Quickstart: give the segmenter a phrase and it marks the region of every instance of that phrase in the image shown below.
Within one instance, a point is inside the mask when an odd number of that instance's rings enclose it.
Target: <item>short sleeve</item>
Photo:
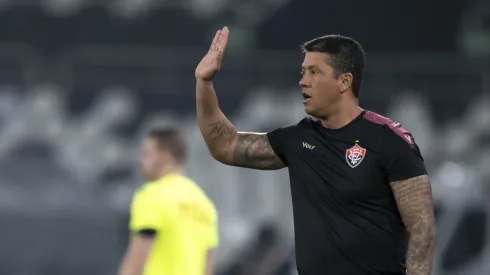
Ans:
[[[143,191],[136,192],[133,198],[131,208],[130,219],[130,223],[129,227],[132,232],[139,232],[145,230],[153,230],[157,232],[161,229],[163,223],[162,220],[163,218],[161,213],[162,209],[158,200],[155,199],[155,196],[146,190],[141,190]]]
[[[298,124],[285,127],[276,129],[272,131],[267,133],[267,137],[272,148],[275,154],[288,166],[287,157],[287,149],[290,148],[289,144],[292,136],[297,129],[298,125],[302,122],[298,123]]]
[[[209,203],[207,208],[207,215],[209,218],[209,222],[206,227],[205,236],[205,242],[208,246],[210,248],[214,248],[218,246],[219,244],[219,231],[218,214],[215,206],[213,202],[209,200],[208,201]]]
[[[211,227],[211,231],[209,235],[209,247],[212,248],[216,248],[219,244],[219,234],[218,225],[218,221],[216,218],[212,226]]]
[[[427,172],[422,155],[413,137],[410,133],[406,132],[400,135],[394,132],[390,131],[383,144],[384,148],[384,158],[385,168],[390,182],[403,180],[426,174]]]

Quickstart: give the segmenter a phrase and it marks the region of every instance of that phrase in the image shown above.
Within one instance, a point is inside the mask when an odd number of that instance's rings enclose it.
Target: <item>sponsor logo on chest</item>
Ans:
[[[302,144],[304,148],[306,148],[310,150],[316,149],[314,148],[316,147],[305,142],[302,143]]]

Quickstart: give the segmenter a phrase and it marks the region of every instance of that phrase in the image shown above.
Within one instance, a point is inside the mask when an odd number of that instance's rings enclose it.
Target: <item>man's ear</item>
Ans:
[[[340,86],[340,92],[343,93],[347,91],[352,87],[353,75],[350,73],[344,73],[339,76]]]
[[[160,161],[164,163],[170,163],[175,160],[174,159],[174,158],[168,150],[162,150],[164,149],[160,150],[159,154]]]

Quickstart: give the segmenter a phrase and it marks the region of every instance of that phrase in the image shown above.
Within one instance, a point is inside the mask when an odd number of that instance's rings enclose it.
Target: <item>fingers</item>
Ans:
[[[226,48],[228,42],[229,34],[229,29],[225,26],[221,31],[220,36],[218,42],[218,51],[223,53]]]
[[[210,47],[210,51],[216,51],[218,48],[218,44],[221,33],[221,30],[218,30],[215,35],[215,37],[214,37]]]
[[[228,42],[229,32],[229,31],[227,27],[224,27],[221,31],[219,39],[217,43],[217,54],[216,61],[218,65],[218,67],[221,67],[221,63],[223,59],[225,50]]]
[[[211,45],[210,50],[211,51],[224,51],[227,45],[228,41],[229,34],[229,30],[226,26],[222,29],[217,31]]]

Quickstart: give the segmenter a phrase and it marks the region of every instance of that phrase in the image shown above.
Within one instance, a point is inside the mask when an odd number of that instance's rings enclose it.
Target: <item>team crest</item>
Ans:
[[[351,168],[355,168],[356,167],[361,163],[365,156],[367,151],[356,143],[354,146],[349,149],[346,150],[346,159],[347,163]]]

